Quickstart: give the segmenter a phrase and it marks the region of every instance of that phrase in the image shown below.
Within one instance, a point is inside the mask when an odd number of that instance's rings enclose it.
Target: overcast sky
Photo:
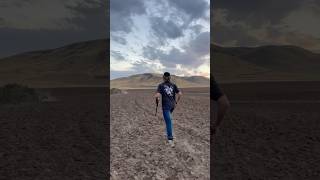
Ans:
[[[167,70],[173,74],[185,76],[196,75],[209,76],[210,70],[210,58],[209,54],[210,44],[210,9],[209,0],[129,0],[111,0],[110,5],[110,33],[111,37],[110,58],[111,79],[141,73],[151,72],[152,73],[162,73]]]
[[[215,43],[225,46],[256,46],[274,44],[281,45],[286,44],[299,46],[320,53],[320,0],[214,0],[212,11],[212,19],[213,25],[211,30],[212,40]]]
[[[65,45],[76,42],[97,39],[106,38],[108,29],[106,21],[107,21],[107,9],[105,0],[0,0],[0,57],[6,56],[28,51],[59,47]]]
[[[209,0],[111,0],[110,4],[111,22],[111,78],[119,77],[137,73],[169,71],[178,75],[209,75]],[[75,42],[105,38],[108,31],[106,16],[107,9],[105,0],[0,0],[0,57],[28,51],[58,47]],[[320,53],[320,0],[215,0],[212,5],[212,25],[211,34],[213,42],[225,46],[256,46],[272,44],[287,44],[299,46]]]

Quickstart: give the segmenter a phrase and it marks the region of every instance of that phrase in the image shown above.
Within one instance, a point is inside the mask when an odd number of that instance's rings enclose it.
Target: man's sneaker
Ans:
[[[172,147],[174,147],[174,141],[172,140],[168,140],[169,145]]]

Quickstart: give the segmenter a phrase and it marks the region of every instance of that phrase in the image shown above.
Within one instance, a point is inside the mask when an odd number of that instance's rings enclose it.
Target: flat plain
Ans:
[[[49,96],[47,102],[37,103],[29,103],[0,105],[0,124],[1,128],[0,135],[0,179],[34,180],[38,179],[45,180],[97,179],[106,180],[106,168],[109,163],[106,154],[108,148],[107,135],[107,97],[107,92],[106,88],[57,88],[53,89],[37,89]]]
[[[175,147],[170,147],[166,140],[165,131],[165,124],[162,117],[161,102],[157,114],[155,117],[155,103],[153,97],[155,90],[127,90],[127,94],[117,94],[111,95],[111,175],[111,179],[203,179],[209,179],[210,147],[210,100],[208,88],[193,88],[191,89],[182,89],[183,95],[182,99],[173,113],[173,122],[175,142]]]
[[[173,149],[166,144],[164,123],[161,114],[161,107],[155,117],[155,105],[153,99],[154,90],[128,90],[126,94],[111,94],[110,120],[111,179],[209,179],[209,169],[212,169],[210,178],[215,179],[298,179],[314,180],[320,178],[320,122],[320,82],[265,82],[220,84],[231,101],[231,108],[216,134],[210,139],[209,127],[210,123],[210,107],[215,111],[214,106],[210,106],[209,93],[209,89],[183,89],[184,95],[173,116],[176,145]],[[1,128],[0,135],[0,179],[104,179],[106,172],[105,167],[109,162],[105,152],[109,149],[107,139],[107,94],[105,88],[58,88],[54,89],[41,89],[42,92],[48,93],[50,97],[47,102],[40,103],[12,105],[0,105]]]
[[[302,179],[307,180],[313,180],[320,179],[320,168],[319,164],[320,156],[320,110],[320,82],[312,81],[309,82],[297,81],[286,82],[265,82],[221,84],[221,86],[229,97],[231,104],[231,108],[213,140],[212,149],[212,178],[217,180],[234,179],[265,179],[272,180],[285,179],[298,180]]]

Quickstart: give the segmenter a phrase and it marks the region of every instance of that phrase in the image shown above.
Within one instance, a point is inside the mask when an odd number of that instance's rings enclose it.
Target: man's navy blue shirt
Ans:
[[[176,93],[179,93],[179,91],[178,87],[174,84],[170,82],[164,82],[158,85],[158,87],[157,92],[161,94],[162,96],[162,108],[166,110],[173,110],[175,106],[176,102]]]

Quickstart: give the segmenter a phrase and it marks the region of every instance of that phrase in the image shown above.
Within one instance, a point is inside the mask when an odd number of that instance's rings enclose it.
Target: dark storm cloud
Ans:
[[[113,31],[117,31],[130,32],[133,25],[133,22],[131,18],[132,15],[140,15],[145,13],[145,6],[142,0],[131,0],[127,1],[123,0],[110,0],[110,24],[111,22],[110,30]]]
[[[26,1],[20,0],[4,1],[1,8],[0,6],[0,17],[5,21],[7,26],[1,26],[6,28],[29,29],[44,29],[57,30],[75,28],[81,28],[81,26],[76,27],[75,22],[76,24],[77,19],[83,19],[87,18],[87,15],[90,15],[88,11],[101,12],[100,8],[103,6],[105,12],[106,4],[103,0],[54,0],[56,1],[48,0],[32,0]]]
[[[71,23],[74,23],[84,31],[86,31],[86,33],[90,33],[95,36],[100,37],[106,37],[108,29],[108,25],[106,21],[107,14],[106,7],[106,3],[102,0],[85,0],[86,3],[82,4],[83,3],[78,3],[77,6],[71,7],[69,8],[71,9],[79,15],[74,18],[67,20]]]
[[[240,25],[233,25],[229,26],[223,23],[215,23],[213,26],[213,30],[211,30],[211,37],[212,41],[216,43],[221,45],[232,46],[251,46],[254,44],[258,44],[261,42],[260,41],[249,33],[246,28]]]
[[[167,39],[167,38],[171,39],[175,39],[182,36],[183,35],[182,28],[183,27],[181,27],[172,21],[170,20],[166,21],[162,18],[158,17],[150,17],[151,27],[155,36],[160,38],[163,39]]]
[[[186,48],[188,49],[200,56],[207,55],[210,49],[210,32],[204,32],[202,33],[201,33],[194,39],[190,41],[189,45],[190,46]]]
[[[236,20],[245,21],[255,26],[260,25],[266,22],[276,23],[280,22],[282,18],[286,17],[290,12],[299,8],[303,2],[303,0],[267,0],[269,1],[263,0],[240,0],[242,1],[236,0],[216,0],[213,4],[214,9],[227,9],[229,16],[232,20]]]
[[[0,47],[0,57],[11,55],[23,52],[43,49],[54,48],[76,42],[97,39],[106,38],[108,29],[106,21],[106,2],[103,0],[59,0],[55,1],[43,0],[42,1],[32,0],[27,1],[23,0],[12,0],[8,1],[1,1],[0,6],[0,25]]]
[[[195,25],[194,25],[190,27],[191,30],[196,34],[202,33],[201,32],[201,28],[202,30],[203,26],[199,24]]]
[[[164,56],[164,52],[163,51],[151,46],[147,46],[143,47],[143,56],[149,59],[153,60],[158,58],[162,56],[163,54]]]
[[[205,16],[205,12],[209,9],[209,5],[206,1],[202,0],[172,0],[168,1],[170,5],[176,8],[177,8],[177,10],[183,11],[183,12],[191,17],[191,19],[196,19],[201,18]]]
[[[184,30],[189,29],[194,30],[196,34],[200,32],[201,27],[197,26],[189,26],[193,21],[198,19],[205,18],[206,13],[209,9],[209,5],[206,1],[202,0],[196,0],[198,1],[190,0],[176,0],[172,1],[168,1],[168,7],[164,7],[170,10],[170,15],[169,20],[165,20],[165,18],[169,13],[165,11],[160,12],[162,15],[159,17],[150,17],[150,20],[152,28],[152,34],[159,40],[162,45],[169,39],[175,39],[183,36]],[[161,1],[157,2],[160,3]]]
[[[126,45],[127,43],[126,39],[120,36],[114,35],[112,33],[111,38],[111,39],[123,45]]]
[[[320,43],[319,39],[320,35],[319,31],[320,27],[317,19],[320,19],[320,11],[317,12],[320,8],[318,1],[312,0],[285,0],[279,1],[273,0],[269,1],[259,0],[254,1],[250,0],[237,1],[233,0],[220,0],[214,2],[212,12],[211,23],[212,41],[219,44],[227,46],[258,46],[272,44],[280,45],[285,44],[289,44],[303,47],[312,50],[316,50],[320,48]]]
[[[5,8],[13,6],[20,7],[24,6],[24,5],[29,3],[33,0],[23,0],[25,1],[17,0],[3,0],[1,1],[0,2],[0,7],[3,8],[1,7]]]
[[[190,65],[190,63],[195,63],[196,61],[195,57],[193,55],[185,53],[180,50],[176,48],[171,49],[168,53],[165,52],[154,47],[148,46],[146,48],[145,46],[143,50],[144,52],[143,53],[145,57],[152,60],[159,59],[162,64],[166,67],[175,67],[176,64],[183,64]]]
[[[194,67],[201,65],[203,63],[203,59],[199,58],[205,55],[209,54],[210,42],[210,33],[208,32],[204,32],[200,34],[195,38],[196,39],[191,40],[187,46],[185,46],[183,50],[181,50],[177,48],[173,48],[168,52],[166,52],[157,48],[153,46],[145,46],[143,49],[143,56],[149,59],[153,60],[157,59],[166,67],[175,67],[176,64],[181,64],[185,66]]]
[[[121,60],[119,61],[124,60],[125,60],[124,56],[120,53],[122,52],[116,51],[111,50],[110,52],[112,57],[113,56],[116,60]]]
[[[154,71],[154,67],[149,65],[147,61],[141,60],[139,61],[138,61],[134,63],[133,64],[133,71],[138,72],[152,72]]]
[[[170,69],[173,72],[178,72],[181,74],[189,74],[207,71],[206,67],[209,57],[210,38],[208,30],[209,24],[209,0],[143,0],[139,1],[135,0],[133,4],[125,2],[113,0],[117,6],[113,9],[111,3],[111,43],[115,43],[112,50],[118,50],[122,52],[122,56],[126,57],[127,61],[130,66],[127,70],[132,74],[144,72],[157,72]],[[115,60],[118,58],[112,57],[112,64],[115,64],[113,70],[123,72],[123,68],[119,67],[122,62]],[[118,37],[126,38],[126,47],[119,44],[124,44],[124,40]],[[115,73],[118,77],[123,74]]]

